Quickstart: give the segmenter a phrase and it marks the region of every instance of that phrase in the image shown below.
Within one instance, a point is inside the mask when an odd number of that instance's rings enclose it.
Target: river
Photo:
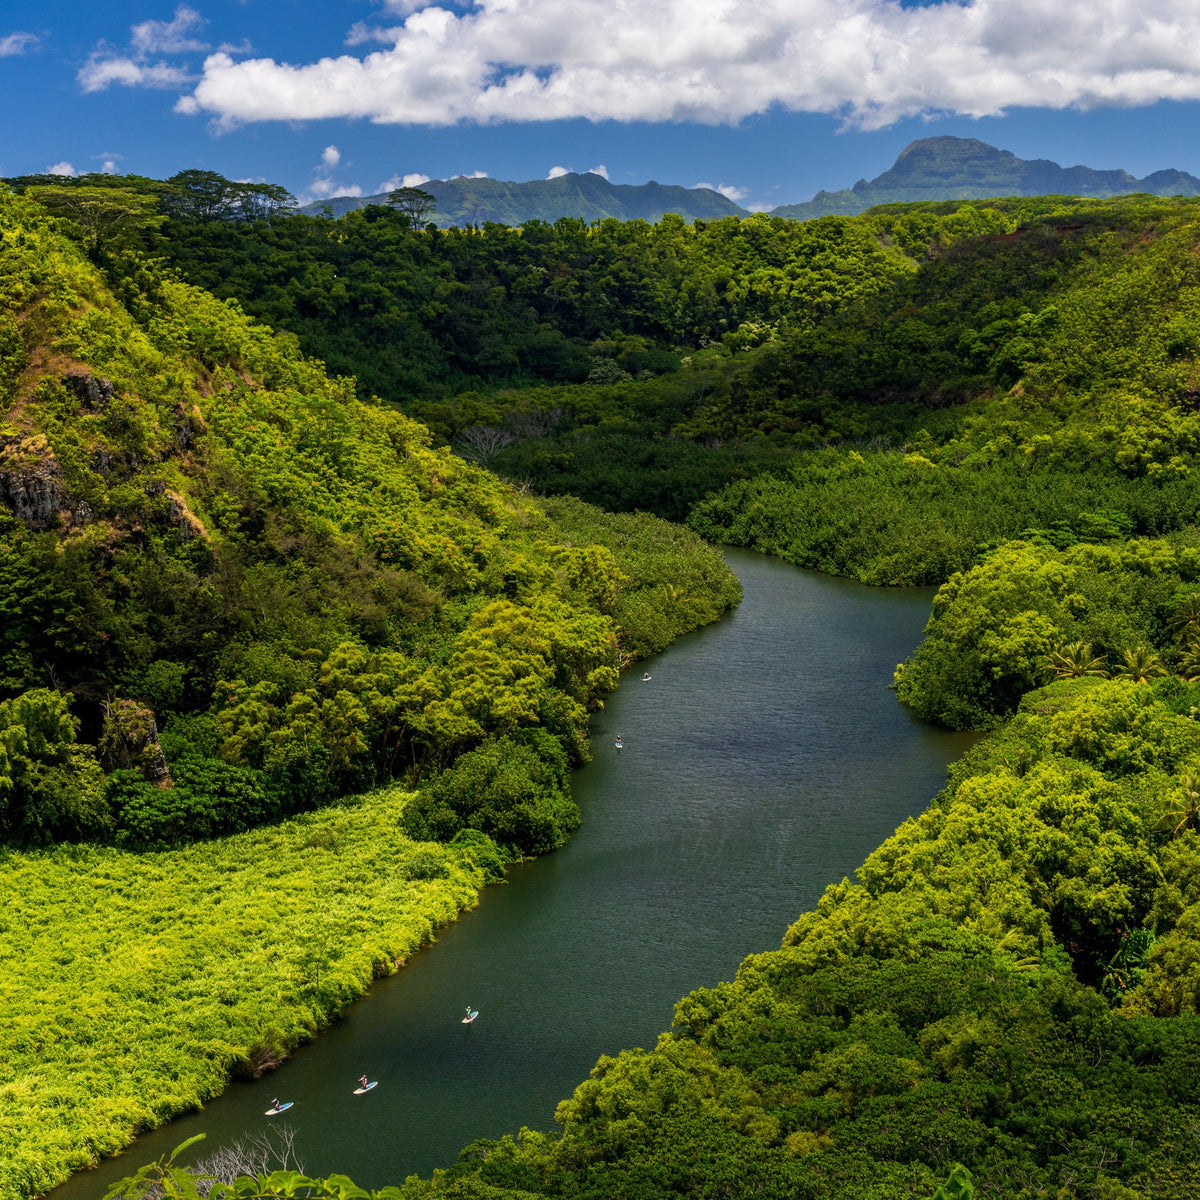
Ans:
[[[934,589],[877,589],[810,572],[749,552],[729,551],[726,559],[744,583],[745,600],[728,618],[681,640],[631,673],[592,724],[594,760],[573,777],[585,824],[565,850],[519,867],[395,976],[380,982],[340,1021],[273,1073],[254,1083],[236,1083],[207,1107],[139,1140],[123,1157],[76,1177],[53,1194],[53,1200],[97,1200],[111,1182],[197,1133],[208,1134],[198,1152],[270,1125],[263,1114],[275,1094],[295,1101],[290,1118],[304,1169],[313,1174],[345,1173],[370,1188],[450,1164],[471,1140],[531,1128],[552,1129],[554,1107],[585,1077],[599,1055],[652,1044],[671,1023],[673,1003],[692,989],[730,978],[746,954],[777,947],[788,924],[815,903],[825,886],[849,874],[900,822],[924,808],[972,737],[927,727],[903,710],[887,687],[894,668],[918,644]],[[350,1094],[364,1071],[380,1084],[365,1097]],[[459,1021],[467,1003],[481,1013],[472,1026]]]

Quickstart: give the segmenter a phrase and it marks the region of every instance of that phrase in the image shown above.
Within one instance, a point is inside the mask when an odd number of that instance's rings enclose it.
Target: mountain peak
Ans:
[[[803,219],[832,214],[852,215],[878,204],[927,200],[973,199],[1017,195],[1066,194],[1100,198],[1140,191],[1163,195],[1200,195],[1200,179],[1178,170],[1162,170],[1140,180],[1123,170],[1098,170],[1084,166],[1063,167],[1047,159],[1026,160],[977,139],[943,135],[911,141],[899,154],[893,166],[871,181],[860,180],[853,188],[834,192],[819,192],[810,202],[776,208],[772,215]]]

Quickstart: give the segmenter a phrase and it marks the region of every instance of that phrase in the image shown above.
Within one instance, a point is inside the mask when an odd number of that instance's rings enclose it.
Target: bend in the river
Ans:
[[[746,954],[777,947],[787,925],[815,902],[826,885],[848,874],[903,820],[926,806],[971,738],[923,726],[900,707],[887,687],[895,665],[915,648],[929,611],[932,590],[877,589],[801,570],[758,555],[732,550],[727,557],[746,589],[743,605],[726,619],[681,641],[631,674],[592,724],[594,761],[574,775],[585,824],[565,850],[510,870],[508,886],[496,887],[397,975],[380,983],[340,1021],[276,1072],[252,1084],[236,1084],[207,1108],[140,1140],[124,1157],[77,1177],[54,1193],[54,1200],[93,1200],[113,1181],[200,1131],[210,1147],[268,1125],[262,1112],[275,1094],[291,1099],[299,1153],[311,1174],[343,1173],[372,1188],[452,1163],[468,1142],[529,1127],[552,1128],[554,1107],[585,1077],[599,1055],[653,1042],[671,1023],[673,1002],[692,989],[731,977]],[[381,1082],[373,1093],[354,1096],[355,1079],[365,1072]],[[468,1003],[481,1013],[474,1025],[459,1021]]]

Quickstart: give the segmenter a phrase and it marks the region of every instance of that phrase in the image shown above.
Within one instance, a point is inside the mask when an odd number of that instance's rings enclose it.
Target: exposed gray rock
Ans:
[[[63,383],[76,397],[81,405],[95,412],[100,411],[112,401],[114,394],[113,384],[109,380],[82,372],[73,372],[64,376]]]
[[[16,437],[0,438],[0,502],[12,510],[21,522],[32,528],[43,529],[56,525],[61,511],[67,506],[62,480],[62,469],[43,437],[24,438]]]

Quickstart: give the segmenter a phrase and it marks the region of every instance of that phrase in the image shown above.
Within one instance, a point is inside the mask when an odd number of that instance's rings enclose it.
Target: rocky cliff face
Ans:
[[[61,467],[43,436],[0,435],[0,502],[13,511],[18,520],[33,529],[47,529],[60,525],[60,516],[67,507]]]

